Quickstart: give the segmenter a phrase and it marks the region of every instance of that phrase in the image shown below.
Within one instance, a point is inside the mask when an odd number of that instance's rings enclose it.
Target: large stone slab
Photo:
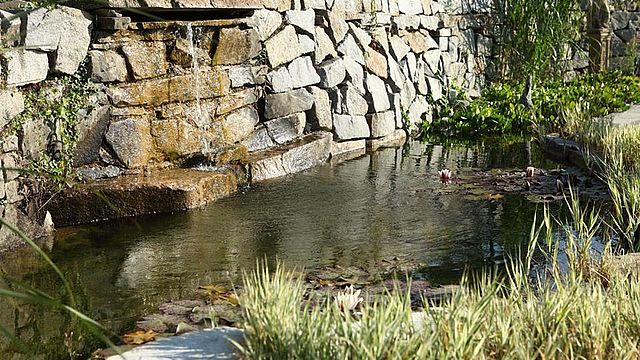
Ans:
[[[111,50],[107,50],[103,51],[99,50],[91,50],[89,54],[91,70],[91,77],[94,82],[123,82],[127,80],[128,73],[125,59],[115,51]]]
[[[184,102],[223,96],[229,93],[230,87],[230,80],[227,72],[211,70],[168,78],[145,80],[133,83],[110,87],[108,93],[114,105],[119,107],[144,105],[147,106],[156,106],[172,102]]]
[[[293,140],[302,135],[306,124],[306,118],[305,113],[296,113],[265,122],[264,125],[266,128],[268,133],[276,144],[282,145]]]
[[[46,78],[49,70],[49,59],[47,54],[42,52],[23,49],[11,49],[2,53],[2,63],[6,72],[5,80],[7,85],[13,85],[17,86],[40,82]]]
[[[365,138],[360,140],[344,141],[340,142],[332,141],[331,158],[331,163],[334,164],[353,159],[363,155],[366,153],[366,142]]]
[[[322,27],[315,27],[315,34],[316,50],[314,56],[315,64],[319,64],[328,58],[333,58],[337,56],[335,46],[331,39]]]
[[[314,34],[315,17],[315,13],[313,9],[307,10],[290,10],[285,13],[285,19],[286,23],[294,26],[302,32],[306,33],[313,36]]]
[[[287,175],[303,171],[319,165],[327,161],[330,155],[332,138],[330,133],[321,132],[309,135],[277,151],[267,151],[255,153],[249,160],[250,181],[262,181]]]
[[[227,143],[234,143],[246,139],[253,131],[255,126],[259,121],[259,116],[256,110],[253,106],[247,106],[228,114],[222,121],[222,131],[224,135],[224,138]]]
[[[384,82],[380,78],[376,76],[371,74],[367,74],[366,81],[366,85],[367,95],[368,99],[370,108],[374,112],[379,112],[384,111],[390,108],[389,98]]]
[[[219,40],[213,60],[214,64],[225,65],[234,65],[243,63],[257,56],[261,50],[260,37],[257,31],[251,29],[245,30],[241,30],[237,28],[231,28],[227,29],[221,29]]]
[[[287,92],[276,94],[269,94],[265,96],[265,111],[264,116],[268,119],[272,119],[289,115],[294,113],[303,112],[311,109],[314,103],[314,97],[306,89],[298,89]]]
[[[407,136],[406,132],[402,129],[398,129],[384,137],[375,139],[370,139],[366,140],[366,146],[368,151],[375,151],[381,148],[392,147],[398,147],[402,146],[406,142]]]
[[[99,152],[109,124],[110,116],[110,107],[106,105],[102,105],[94,108],[88,111],[84,110],[78,114],[79,120],[76,130],[78,138],[73,157],[73,163],[76,167],[96,162],[99,158]]]
[[[310,112],[311,116],[309,120],[313,130],[331,130],[333,126],[333,122],[331,112],[331,105],[328,93],[324,90],[317,87],[310,87],[309,90],[314,98],[314,104]]]
[[[124,54],[134,79],[139,80],[163,76],[167,73],[168,65],[166,60],[167,56],[166,47],[163,42],[131,42],[121,47]]]
[[[269,62],[274,69],[280,65],[285,64],[297,58],[303,53],[295,29],[292,25],[289,25],[265,42],[265,46]]]
[[[318,73],[321,79],[320,86],[324,88],[331,88],[336,86],[342,83],[346,76],[346,70],[344,62],[341,58],[336,58],[325,61],[318,68]]]
[[[184,210],[201,206],[237,191],[237,178],[232,172],[208,172],[191,169],[175,169],[153,172],[145,176],[122,176],[114,179],[100,180],[86,184],[79,184],[62,192],[59,196],[55,197],[47,208],[51,213],[55,224],[59,226],[82,224],[100,220],[112,219],[140,215]]]
[[[294,89],[316,84],[320,82],[321,79],[314,67],[311,57],[305,56],[306,57],[301,57],[294,60],[287,66],[288,72],[291,78],[291,85]]]
[[[105,138],[113,150],[120,161],[128,168],[140,168],[146,166],[152,156],[153,148],[153,140],[151,135],[149,119],[145,117],[132,117],[111,123],[107,132]]]
[[[55,52],[52,66],[52,70],[58,72],[66,74],[74,74],[86,56],[91,37],[92,16],[77,9],[64,6],[60,6],[50,11],[46,12],[37,26],[28,27],[24,42],[25,46],[30,49],[36,49],[49,52]]]
[[[378,138],[386,136],[394,132],[395,128],[395,116],[393,111],[389,110],[384,112],[369,114],[366,116],[370,129],[371,133],[371,137]]]
[[[235,110],[239,109],[245,106],[253,104],[257,102],[261,96],[261,92],[259,88],[249,88],[233,93],[219,99],[217,110],[217,115],[223,115]]]
[[[334,122],[334,131],[338,140],[346,140],[366,138],[370,137],[370,131],[365,116],[357,116],[334,114],[333,118]]]
[[[282,25],[283,20],[281,15],[277,11],[273,11],[265,9],[260,9],[262,10],[255,11],[253,16],[248,20],[248,25],[254,28],[257,32],[260,40],[264,41],[270,38],[273,33]]]

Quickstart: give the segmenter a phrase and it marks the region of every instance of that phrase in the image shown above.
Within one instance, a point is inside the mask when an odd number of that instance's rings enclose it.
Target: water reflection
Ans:
[[[478,268],[502,262],[505,247],[518,244],[527,237],[535,209],[519,196],[508,196],[499,200],[472,201],[457,193],[442,193],[437,171],[445,167],[455,171],[470,168],[523,168],[530,162],[522,142],[508,145],[480,144],[464,147],[417,144],[400,149],[386,149],[342,164],[322,166],[301,174],[256,185],[244,193],[223,200],[202,209],[170,215],[162,215],[60,230],[53,254],[56,261],[69,275],[73,273],[90,303],[92,314],[117,332],[122,332],[142,313],[159,302],[191,294],[199,283],[239,281],[242,270],[251,269],[258,259],[281,260],[291,266],[314,268],[326,265],[376,267],[384,258],[398,256],[412,258],[424,263],[423,277],[435,283],[454,283],[466,267]],[[7,315],[8,307],[3,306],[0,315],[2,324],[16,331]],[[55,281],[40,281],[24,272],[46,290],[57,287]],[[534,151],[532,160],[537,167],[545,166],[540,156]],[[59,339],[61,334],[48,330]]]

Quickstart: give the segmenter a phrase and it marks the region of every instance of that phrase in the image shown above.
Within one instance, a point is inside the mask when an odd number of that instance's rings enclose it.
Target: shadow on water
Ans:
[[[448,168],[455,172],[471,168],[486,169],[495,168],[522,169],[531,163],[537,167],[556,167],[544,160],[537,151],[526,151],[522,142],[441,146],[436,144],[414,143],[399,149],[385,149],[341,164],[322,166],[294,176],[257,184],[243,192],[197,210],[68,228],[59,230],[53,252],[55,262],[75,279],[78,287],[85,295],[88,313],[118,334],[126,331],[142,313],[167,300],[191,296],[198,284],[239,282],[242,270],[254,268],[257,259],[282,260],[286,265],[314,269],[326,266],[348,266],[375,267],[384,259],[396,257],[411,259],[424,264],[419,275],[430,282],[443,284],[457,282],[465,268],[478,269],[502,263],[506,249],[517,246],[527,239],[536,208],[521,195],[507,195],[499,199],[472,200],[454,192],[444,192],[437,175],[438,170]],[[27,316],[36,319],[26,325],[15,319],[14,304],[2,303],[0,307],[0,323],[30,340],[57,344],[64,341],[65,321],[59,314],[47,314],[43,309]],[[28,267],[19,259],[2,263],[4,273],[32,283],[46,291],[58,286],[46,267]]]

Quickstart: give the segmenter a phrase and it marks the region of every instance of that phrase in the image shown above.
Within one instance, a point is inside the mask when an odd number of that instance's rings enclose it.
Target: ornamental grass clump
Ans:
[[[296,279],[279,265],[272,274],[265,266],[245,277],[246,292],[241,300],[246,316],[246,340],[241,349],[246,359],[603,359],[639,358],[638,341],[640,330],[640,279],[637,273],[628,273],[623,266],[614,265],[610,252],[594,252],[593,242],[600,241],[603,223],[597,211],[586,211],[580,207],[577,196],[567,197],[572,219],[567,223],[554,219],[546,209],[543,219],[532,227],[531,240],[523,258],[512,258],[505,271],[488,271],[476,277],[464,276],[458,290],[436,306],[425,300],[422,309],[412,309],[408,292],[392,291],[385,296],[366,299],[355,312],[341,311],[332,299],[307,293],[302,280]]]

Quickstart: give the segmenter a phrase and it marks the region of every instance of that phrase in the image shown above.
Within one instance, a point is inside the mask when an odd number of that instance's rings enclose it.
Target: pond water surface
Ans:
[[[282,260],[286,265],[315,269],[324,266],[347,266],[376,267],[384,259],[399,257],[422,263],[418,275],[434,284],[455,283],[466,268],[477,269],[502,263],[506,249],[514,248],[527,239],[536,207],[520,195],[506,195],[500,198],[471,198],[455,191],[444,191],[437,175],[438,170],[449,167],[454,173],[488,168],[523,169],[531,162],[538,167],[555,166],[544,161],[538,152],[527,153],[522,142],[508,143],[479,143],[466,146],[443,146],[419,143],[401,148],[384,149],[340,164],[327,164],[296,175],[254,185],[238,194],[197,210],[60,229],[53,251],[53,258],[78,288],[88,313],[118,334],[130,330],[135,320],[158,304],[168,300],[191,296],[199,284],[239,282],[242,270],[251,270],[259,259]],[[24,308],[18,313],[10,304],[0,304],[0,323],[26,337],[29,343],[36,341],[56,343],[66,330],[64,319],[40,309]],[[60,287],[55,277],[42,266],[23,266],[4,263],[5,273],[14,276],[18,268],[22,279],[53,293]],[[53,325],[44,319],[56,319]]]

